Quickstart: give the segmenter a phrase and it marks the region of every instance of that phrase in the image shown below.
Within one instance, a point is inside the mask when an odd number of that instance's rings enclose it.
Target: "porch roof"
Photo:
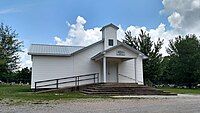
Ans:
[[[114,49],[119,47],[122,46],[134,53],[140,56],[144,59],[145,59],[149,58],[141,52],[123,43],[119,41],[118,40],[118,44],[117,45],[110,48],[106,50],[100,52],[91,58],[91,59],[95,60],[93,59],[97,59],[101,57],[110,51],[114,50]]]

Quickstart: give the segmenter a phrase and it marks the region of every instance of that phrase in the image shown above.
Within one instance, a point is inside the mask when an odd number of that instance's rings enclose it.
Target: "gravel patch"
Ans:
[[[200,99],[200,95],[186,94],[179,94],[177,95],[167,95],[169,96],[165,95],[130,95],[116,96],[112,96],[112,98],[124,98],[122,99],[131,98],[145,98],[143,99],[153,98],[160,99],[158,98],[162,99],[165,98],[163,99],[172,98],[185,98],[189,97],[194,98],[194,97],[198,98],[199,97]]]
[[[29,103],[25,104],[15,105],[0,104],[0,112],[3,113],[190,113],[188,112],[195,113],[200,113],[200,95],[178,95],[177,97],[161,98],[146,98],[138,99],[140,98],[126,99],[82,99],[66,101],[59,101],[47,103]]]

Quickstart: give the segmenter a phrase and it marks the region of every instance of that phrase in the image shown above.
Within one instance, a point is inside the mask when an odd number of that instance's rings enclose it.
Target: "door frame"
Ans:
[[[118,63],[116,62],[107,62],[107,76],[106,78],[107,80],[105,81],[110,82],[108,79],[108,76],[111,76],[109,75],[108,74],[109,73],[110,65],[111,63],[117,66],[113,66],[116,68],[116,82],[114,81],[113,83],[119,83],[118,69]]]

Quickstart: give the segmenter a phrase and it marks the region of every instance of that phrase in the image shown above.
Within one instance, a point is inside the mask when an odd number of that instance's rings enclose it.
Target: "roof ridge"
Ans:
[[[33,45],[38,45],[51,46],[55,46],[68,47],[85,47],[83,46],[73,46],[63,45],[59,45],[47,44],[30,44]]]
[[[116,24],[111,23],[109,24],[108,24],[102,27],[100,31],[104,30],[106,27],[110,26],[114,28],[118,29],[120,28],[115,25]]]

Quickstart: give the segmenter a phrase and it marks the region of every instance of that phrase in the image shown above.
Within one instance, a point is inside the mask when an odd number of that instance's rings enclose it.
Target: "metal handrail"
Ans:
[[[129,79],[131,79],[137,82],[144,83],[141,81],[139,81],[135,79],[128,76],[121,74],[117,74],[124,77],[125,77]]]
[[[78,87],[79,86],[79,82],[81,81],[94,80],[94,83],[96,83],[96,80],[98,84],[99,80],[99,73],[94,73],[92,74],[87,74],[81,75],[70,77],[61,78],[55,79],[44,80],[35,82],[35,91],[37,91],[37,88],[41,87],[50,86],[56,86],[56,90],[57,89],[59,88],[59,84],[63,84],[70,83],[74,82],[75,83],[75,87]],[[52,82],[50,81],[55,81],[55,83],[53,83],[42,85],[37,86],[38,83],[43,83]],[[61,80],[68,80],[66,79],[70,79],[70,81],[60,82],[58,81]],[[89,78],[85,78],[81,79],[81,77],[85,77],[88,76],[93,76]],[[71,79],[75,79],[76,80],[71,80]]]
[[[119,75],[130,79],[134,80],[136,79],[126,76],[127,75],[117,74]]]

